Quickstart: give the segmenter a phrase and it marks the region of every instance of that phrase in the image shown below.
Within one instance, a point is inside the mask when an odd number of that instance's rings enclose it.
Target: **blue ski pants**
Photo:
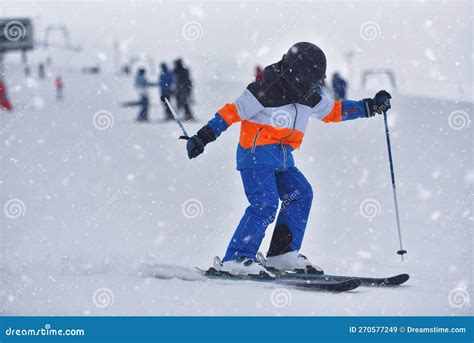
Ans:
[[[282,171],[275,170],[275,167],[259,167],[240,170],[246,196],[250,203],[245,212],[229,244],[223,261],[234,260],[243,257],[255,258],[265,234],[266,228],[277,218],[268,256],[272,250],[272,255],[276,255],[290,251],[299,250],[301,246],[311,207],[313,195],[311,186],[302,173],[295,167],[290,167]],[[277,217],[277,211],[280,203],[281,205]]]

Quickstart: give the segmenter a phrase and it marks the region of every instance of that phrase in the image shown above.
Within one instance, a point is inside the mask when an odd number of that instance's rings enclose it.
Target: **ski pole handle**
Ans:
[[[382,106],[381,104],[380,109],[383,113],[385,117],[386,115],[386,111],[391,108],[390,98],[385,96],[381,98]]]

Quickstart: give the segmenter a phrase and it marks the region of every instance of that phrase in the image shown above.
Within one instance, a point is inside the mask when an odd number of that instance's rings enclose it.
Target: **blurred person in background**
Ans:
[[[194,121],[194,117],[191,111],[190,106],[192,87],[193,87],[192,82],[190,78],[190,73],[188,69],[184,66],[181,58],[179,58],[174,61],[174,74],[176,78],[176,90],[174,94],[176,96],[177,104],[178,109],[184,110],[185,115],[184,120]]]
[[[45,70],[45,66],[44,63],[39,63],[38,68],[38,78],[40,79],[44,79],[46,76]]]
[[[172,71],[168,69],[167,65],[165,63],[161,63],[161,71],[158,78],[158,84],[160,92],[160,98],[163,104],[165,113],[165,120],[173,120],[173,116],[170,110],[165,101],[165,99],[170,100],[173,87],[175,83],[175,79],[174,75]]]
[[[332,87],[334,95],[334,99],[337,101],[338,100],[346,100],[347,83],[340,75],[338,72],[335,72],[332,77]]]
[[[255,81],[258,82],[262,82],[264,81],[263,74],[263,68],[259,65],[257,65],[255,71]]]
[[[137,121],[148,121],[149,99],[148,91],[148,87],[156,85],[147,80],[146,75],[146,70],[143,68],[139,68],[136,75],[135,80],[135,87],[139,95],[139,103],[140,109],[138,114]]]
[[[61,76],[57,76],[55,80],[56,99],[57,100],[59,101],[62,100],[63,96],[63,91],[64,85]]]
[[[10,111],[12,110],[12,106],[9,100],[8,99],[6,90],[6,86],[3,81],[0,80],[0,107],[8,111]]]

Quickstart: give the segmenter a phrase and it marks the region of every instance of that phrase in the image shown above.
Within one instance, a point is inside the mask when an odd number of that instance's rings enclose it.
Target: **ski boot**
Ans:
[[[324,271],[320,267],[313,264],[302,254],[299,254],[298,251],[292,251],[279,255],[265,258],[263,254],[260,251],[257,255],[257,259],[264,267],[270,271],[281,272],[290,272],[310,274],[324,274]]]
[[[220,258],[216,256],[214,259],[214,267],[218,272],[228,273],[232,275],[249,275],[254,276],[275,277],[275,275],[267,270],[260,262],[254,259],[247,257],[242,257],[236,260],[222,262]]]

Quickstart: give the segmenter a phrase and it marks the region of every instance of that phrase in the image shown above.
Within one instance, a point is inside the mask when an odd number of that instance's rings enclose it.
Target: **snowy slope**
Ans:
[[[207,148],[207,153],[192,162],[187,159],[183,141],[176,140],[180,133],[175,123],[159,123],[161,107],[152,109],[153,123],[135,124],[135,109],[121,109],[117,103],[134,97],[131,80],[110,75],[84,76],[72,71],[63,71],[66,86],[64,102],[55,103],[51,79],[24,81],[15,65],[8,68],[10,93],[15,100],[16,112],[1,115],[1,205],[5,206],[1,218],[0,303],[2,314],[17,315],[417,315],[466,315],[473,312],[469,306],[456,307],[455,296],[465,297],[472,288],[472,186],[474,179],[472,164],[472,127],[453,119],[472,118],[472,103],[441,100],[394,94],[390,120],[404,241],[408,254],[403,264],[395,253],[398,248],[382,117],[340,124],[311,123],[301,149],[295,155],[297,164],[314,186],[315,200],[304,244],[304,253],[329,273],[383,275],[407,272],[412,276],[408,285],[394,289],[362,289],[345,294],[310,293],[296,290],[285,291],[250,283],[235,284],[151,278],[153,271],[169,277],[196,278],[194,266],[208,267],[214,255],[222,255],[246,205],[234,159],[239,126],[233,127]],[[196,107],[201,123],[186,125],[194,133],[225,101],[231,101],[246,87],[243,83],[213,80],[197,80]],[[101,131],[93,117],[98,114],[113,120],[113,126]],[[15,212],[10,199],[18,199],[20,213]],[[371,96],[372,92],[352,93],[353,98]],[[376,215],[363,206],[368,198]],[[268,246],[268,233],[262,251]]]

